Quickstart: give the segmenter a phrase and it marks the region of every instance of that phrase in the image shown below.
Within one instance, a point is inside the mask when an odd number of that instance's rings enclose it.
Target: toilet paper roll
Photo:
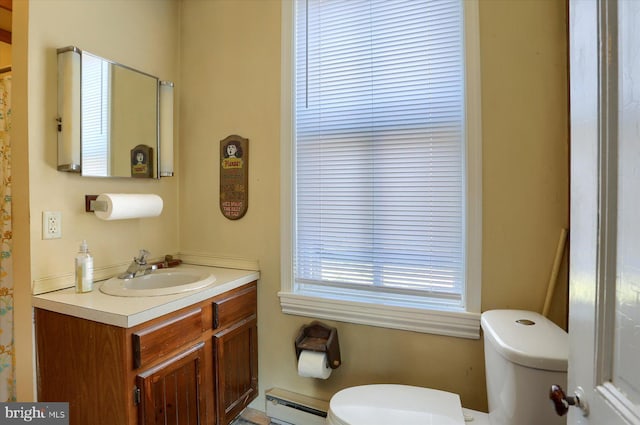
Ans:
[[[326,353],[302,350],[298,360],[298,372],[301,377],[308,377],[326,379],[330,376],[332,371],[328,364]]]
[[[104,211],[95,211],[95,215],[99,218],[105,220],[115,220],[158,216],[162,212],[163,206],[163,201],[160,196],[153,194],[99,194],[96,200],[103,203],[107,206]]]

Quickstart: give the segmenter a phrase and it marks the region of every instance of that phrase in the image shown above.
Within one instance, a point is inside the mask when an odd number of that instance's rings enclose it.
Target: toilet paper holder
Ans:
[[[298,335],[295,340],[296,359],[299,359],[301,352],[305,350],[320,352],[325,352],[327,357],[328,365],[331,369],[336,369],[341,363],[340,352],[337,329],[326,325],[317,321],[315,321],[308,325],[304,325],[300,330]]]

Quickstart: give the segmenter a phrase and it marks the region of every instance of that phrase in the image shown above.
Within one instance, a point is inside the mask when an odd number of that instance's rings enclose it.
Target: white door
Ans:
[[[573,407],[569,409],[569,424],[607,425],[640,424],[640,0],[570,0],[571,138],[571,220],[570,313],[569,323],[570,351],[567,396],[580,388],[585,392],[581,400],[588,402],[589,412]]]

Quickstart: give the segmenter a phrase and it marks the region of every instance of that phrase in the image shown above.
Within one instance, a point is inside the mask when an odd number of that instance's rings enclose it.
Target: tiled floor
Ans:
[[[271,422],[269,418],[263,413],[253,409],[248,408],[230,425],[269,425]]]
[[[231,425],[255,425],[255,422],[249,421],[246,420],[241,417],[232,422]]]

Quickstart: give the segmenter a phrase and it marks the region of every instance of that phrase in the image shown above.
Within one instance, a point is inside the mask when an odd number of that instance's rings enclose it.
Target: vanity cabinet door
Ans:
[[[167,424],[184,425],[195,425],[203,423],[205,415],[205,400],[202,383],[202,371],[204,363],[205,344],[202,342],[148,370],[137,375],[137,387],[140,392],[139,425],[163,425]]]
[[[251,319],[241,322],[234,326],[214,335],[214,349],[215,377],[214,382],[216,383],[215,398],[217,416],[216,425],[227,425],[258,395],[257,322],[255,314]]]

